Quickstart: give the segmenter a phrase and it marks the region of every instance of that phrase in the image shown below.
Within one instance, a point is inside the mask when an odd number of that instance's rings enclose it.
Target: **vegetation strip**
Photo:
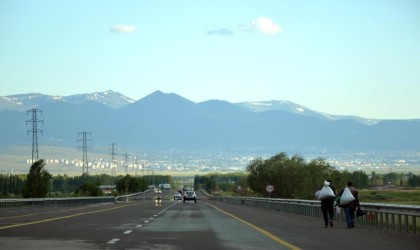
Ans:
[[[284,246],[285,246],[291,250],[301,250],[300,248],[289,243],[272,234],[267,231],[248,222],[236,216],[217,207],[211,204],[207,203],[209,205],[221,212],[241,222],[265,235],[274,241]]]
[[[2,230],[17,227],[25,226],[30,225],[43,223],[53,221],[70,218],[84,215],[91,214],[108,211],[126,207],[138,205],[147,203],[148,202],[143,202],[141,203],[131,204],[120,206],[110,208],[87,212],[74,214],[60,217],[53,218],[42,220],[24,223],[5,226],[0,227],[0,230]]]

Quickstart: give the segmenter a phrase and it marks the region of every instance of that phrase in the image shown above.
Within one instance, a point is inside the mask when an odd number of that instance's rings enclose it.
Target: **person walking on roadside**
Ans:
[[[334,197],[330,197],[323,199],[321,199],[321,209],[325,225],[326,228],[328,228],[328,224],[331,227],[333,227],[334,211],[334,202],[335,196]],[[326,183],[328,183],[328,185],[332,190],[334,194],[335,195],[336,195],[336,190],[334,186],[333,187],[332,182],[331,180],[327,180]]]
[[[358,191],[353,185],[352,181],[348,181],[347,186],[347,187],[350,191],[351,195],[355,198],[349,202],[342,205],[340,205],[344,210],[346,220],[348,229],[349,228],[354,228],[355,226],[355,213],[356,209],[360,207],[358,195]],[[346,188],[341,191],[340,194],[343,200],[343,193],[345,192]]]

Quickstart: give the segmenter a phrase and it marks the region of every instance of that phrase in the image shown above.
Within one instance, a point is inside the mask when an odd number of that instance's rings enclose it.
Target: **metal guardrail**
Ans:
[[[0,208],[3,207],[29,206],[38,205],[52,205],[77,204],[81,204],[102,203],[113,202],[118,203],[122,201],[126,201],[130,197],[139,195],[148,192],[148,189],[144,192],[134,193],[133,194],[118,196],[109,196],[87,197],[77,197],[55,198],[31,198],[9,199],[0,199]]]
[[[416,234],[420,232],[420,206],[408,205],[397,205],[374,203],[361,203],[361,208],[367,213],[364,216],[356,218],[356,223],[363,225],[373,226],[379,228],[401,232],[412,233]],[[322,218],[322,214],[320,208],[320,201],[316,200],[277,199],[271,198],[266,198],[223,196],[216,196],[207,194],[210,199],[222,201],[240,205],[250,205],[260,207],[312,217]],[[114,197],[115,196],[87,197],[61,198],[43,198],[21,199],[0,199],[0,207],[6,207],[40,205],[51,205],[100,203],[113,202],[117,203],[128,200],[129,197],[145,193],[148,191],[133,194]],[[337,220],[344,222],[345,218],[343,212],[335,215]]]
[[[81,204],[98,203],[111,202],[115,202],[115,196],[101,196],[99,197],[83,197],[61,198],[37,198],[15,199],[0,199],[0,207],[9,207],[22,206],[45,205],[52,205],[75,204]]]
[[[397,205],[373,203],[360,203],[362,210],[367,213],[363,216],[356,218],[356,223],[362,225],[366,225],[393,231],[411,233],[416,234],[420,232],[420,206],[408,205]],[[244,197],[236,197],[232,196],[228,197],[208,195],[210,199],[222,201],[240,205],[248,205],[265,208],[307,216],[319,218],[322,218],[319,200],[305,200],[283,199],[264,198]],[[335,219],[343,223],[345,220],[344,211],[341,211],[338,215],[335,210]]]

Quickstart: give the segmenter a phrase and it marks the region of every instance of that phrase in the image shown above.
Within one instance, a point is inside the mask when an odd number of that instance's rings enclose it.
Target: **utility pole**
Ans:
[[[135,176],[138,176],[139,162],[138,158],[139,157],[135,156]]]
[[[125,172],[126,176],[128,173],[128,163],[129,155],[130,154],[126,153],[124,154],[124,158]]]
[[[85,175],[83,174],[89,175],[88,165],[87,150],[88,148],[92,148],[90,147],[88,147],[87,144],[88,141],[92,141],[91,139],[87,139],[87,136],[92,134],[91,133],[84,131],[79,133],[78,132],[78,136],[82,135],[82,139],[79,139],[78,142],[82,141],[82,146],[79,146],[78,148],[83,150],[83,165],[82,174]]]
[[[116,174],[115,157],[117,155],[116,150],[117,152],[117,144],[115,143],[111,143],[110,147],[111,153],[110,152],[112,160],[111,163],[111,173],[112,177],[115,177]]]
[[[38,116],[37,118],[38,113],[42,115],[42,111],[34,108],[35,109],[28,110],[27,112],[27,116],[31,111],[32,115],[32,119],[26,121],[26,124],[28,124],[28,122],[32,123],[32,129],[27,131],[28,135],[31,131],[32,135],[32,164],[39,158],[38,153],[38,140],[37,138],[38,132],[42,134],[42,130],[39,130],[38,128],[38,124],[40,121],[43,125],[43,120],[38,120]]]

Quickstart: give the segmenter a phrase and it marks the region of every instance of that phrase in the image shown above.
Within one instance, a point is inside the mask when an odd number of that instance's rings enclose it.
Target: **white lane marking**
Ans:
[[[113,239],[107,242],[109,244],[114,244],[120,240],[121,239]]]
[[[138,228],[144,226],[140,224],[140,225],[135,226]]]
[[[159,216],[157,215],[157,214],[153,216],[155,217]]]
[[[149,221],[147,220],[143,221],[146,223],[149,223]]]
[[[148,219],[152,220],[155,218],[152,217]]]
[[[128,230],[123,233],[125,234],[129,234],[134,230]]]

